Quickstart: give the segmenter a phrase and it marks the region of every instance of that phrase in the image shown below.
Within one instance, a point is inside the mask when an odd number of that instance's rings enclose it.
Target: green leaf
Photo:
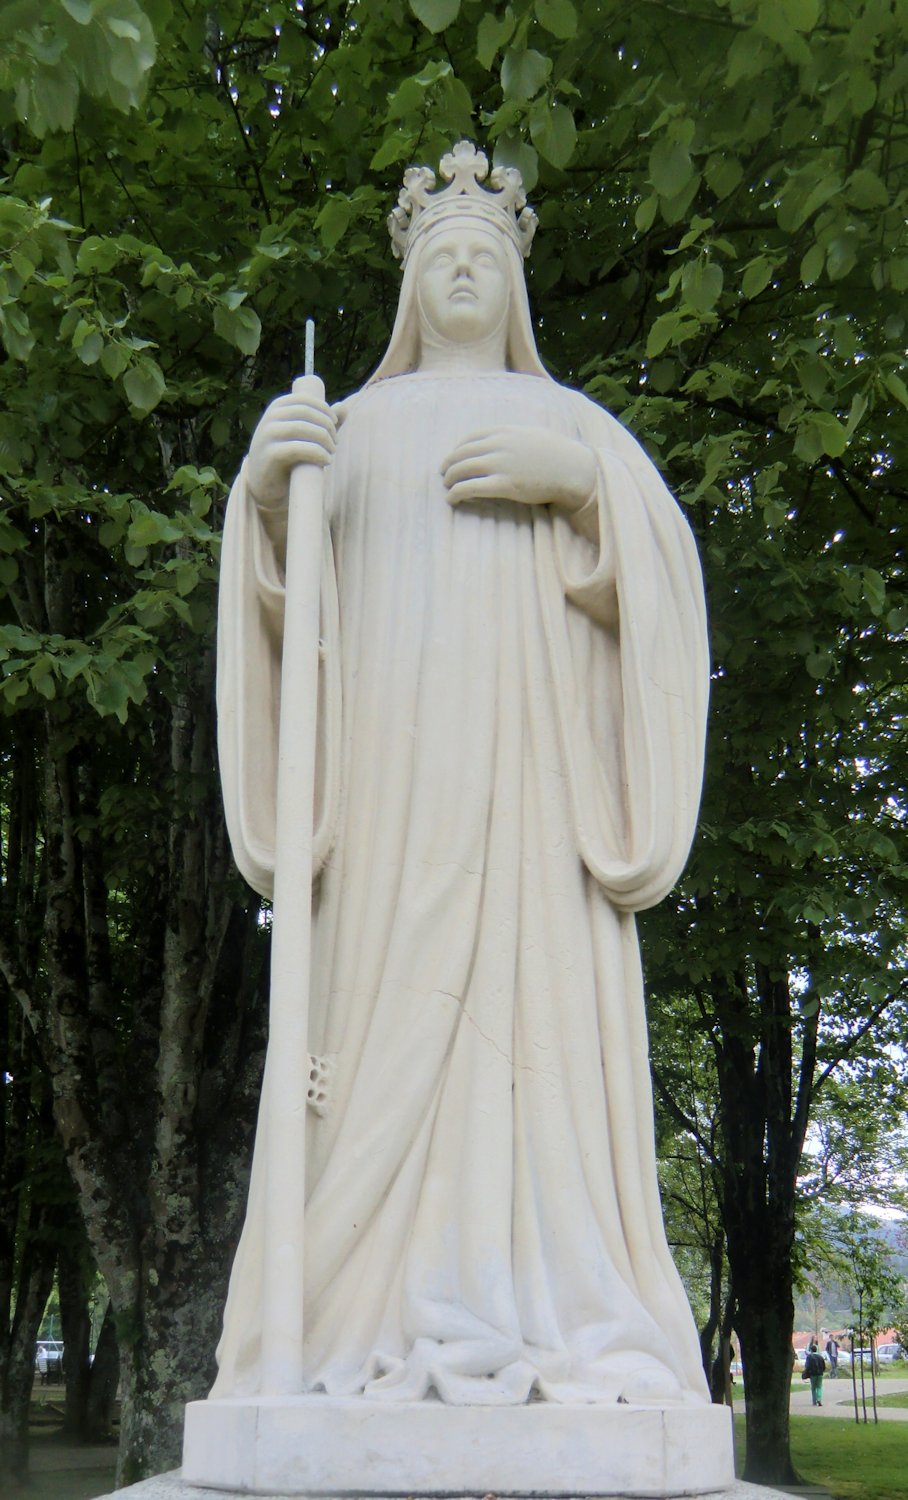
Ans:
[[[908,409],[908,387],[900,375],[895,371],[886,371],[883,376],[883,382],[890,393],[904,406]]]
[[[683,299],[699,313],[710,313],[721,295],[724,278],[721,266],[716,263],[701,258],[685,266],[682,272],[681,283]]]
[[[852,173],[846,184],[846,193],[849,200],[861,209],[887,208],[889,202],[889,191],[880,178],[873,172],[865,168],[861,168]]]
[[[104,346],[103,336],[96,330],[91,330],[82,340],[76,349],[78,357],[83,364],[92,365],[100,359]]]
[[[123,383],[126,394],[131,404],[144,416],[156,407],[166,390],[165,378],[157,362],[148,356],[142,355],[123,377]]]
[[[534,104],[530,114],[530,131],[533,142],[540,154],[554,166],[562,169],[569,162],[575,149],[577,133],[572,111],[564,104],[553,104],[547,98]]]
[[[116,240],[92,235],[82,241],[76,256],[76,267],[83,273],[98,271],[104,273],[108,272],[120,261],[122,252]]]
[[[724,155],[711,155],[707,161],[704,174],[708,185],[718,200],[730,195],[739,185],[743,177],[743,168],[736,156]]]
[[[409,156],[413,148],[415,138],[410,132],[397,129],[388,136],[370,160],[370,169],[379,171]]]
[[[97,9],[96,0],[58,0],[64,10],[80,25],[88,25],[92,20]]]
[[[774,270],[774,262],[765,256],[760,256],[748,264],[744,271],[742,279],[742,293],[746,299],[751,300],[760,294],[771,281]]]
[[[800,265],[800,279],[805,288],[815,283],[822,273],[825,263],[825,245],[816,242],[802,258]]]
[[[758,76],[768,66],[771,56],[771,49],[766,48],[760,38],[748,27],[738,32],[729,48],[725,82],[728,89],[733,90],[742,81]]]
[[[818,23],[820,12],[820,5],[819,0],[772,0],[772,4],[778,7],[783,13],[789,24],[797,31],[806,32],[812,30]]]
[[[576,10],[571,0],[535,0],[535,11],[540,24],[559,40],[568,40],[576,35],[578,27],[578,19]]]
[[[791,206],[788,215],[784,211],[788,205],[784,203],[779,212],[779,222],[781,228],[799,229],[820,208],[841,191],[841,180],[838,173],[826,173],[804,197],[803,186],[794,179],[795,186],[788,200]]]
[[[443,31],[456,20],[460,10],[461,0],[408,0],[413,13],[430,32],[437,34]]]
[[[127,536],[131,546],[145,548],[161,543],[175,543],[183,538],[183,531],[160,512],[144,511],[138,514],[129,526]]]
[[[121,675],[110,673],[98,681],[89,695],[93,706],[101,717],[114,716],[122,723],[126,724],[130,697],[128,685]]]
[[[657,318],[650,329],[645,350],[647,358],[653,358],[661,353],[672,341],[673,336],[683,322],[681,311],[676,309]]]
[[[855,234],[839,236],[832,240],[827,248],[826,259],[827,268],[831,281],[840,280],[854,269],[858,258],[857,252],[858,248]]]
[[[640,233],[645,233],[653,225],[659,206],[659,198],[657,193],[652,193],[639,204],[635,214],[635,226]]]
[[[679,141],[663,136],[654,145],[649,158],[649,178],[657,192],[663,197],[671,198],[682,192],[690,180],[693,170],[691,158],[687,147]]]
[[[122,374],[129,364],[129,352],[121,345],[113,343],[107,343],[104,348],[100,357],[101,366],[107,375],[112,379],[116,379]]]
[[[529,100],[539,92],[552,70],[552,59],[533,49],[520,50],[509,47],[503,58],[501,69],[501,82],[505,97],[518,100]]]
[[[520,171],[525,189],[530,192],[538,180],[538,154],[535,148],[513,132],[508,131],[501,134],[496,142],[494,157],[494,166],[514,166]]]
[[[846,429],[832,413],[821,411],[810,411],[800,421],[794,449],[796,456],[809,463],[816,463],[825,455],[836,457],[843,453],[847,445]]]
[[[355,205],[348,199],[338,194],[333,194],[326,201],[315,220],[315,226],[320,232],[323,243],[328,250],[332,249],[340,242],[347,230],[354,215]]]
[[[509,7],[501,17],[497,17],[491,12],[484,13],[477,30],[477,57],[484,68],[490,69],[499,50],[509,42],[514,32],[516,20]]]
[[[105,18],[105,25],[112,34],[122,39],[137,43],[141,41],[141,33],[138,27],[129,21],[115,17]]]
[[[244,355],[251,356],[256,352],[261,338],[261,322],[255,310],[245,305],[233,309],[220,302],[214,311],[214,327],[219,336],[239,349]]]
[[[849,442],[853,434],[865,415],[869,403],[868,398],[863,392],[857,392],[852,401],[846,426],[846,437]]]
[[[881,574],[873,568],[865,568],[862,574],[863,592],[872,613],[877,617],[881,614],[885,605],[886,595],[886,584]]]

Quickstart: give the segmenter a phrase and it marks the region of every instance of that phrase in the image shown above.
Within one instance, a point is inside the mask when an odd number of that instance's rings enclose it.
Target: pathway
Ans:
[[[804,1381],[801,1388],[792,1390],[790,1409],[791,1414],[803,1414],[808,1412],[815,1416],[854,1419],[854,1403],[850,1371],[847,1377],[843,1374],[833,1380],[825,1378],[823,1388],[823,1401],[820,1407],[812,1408],[809,1383]],[[878,1397],[908,1392],[908,1379],[886,1380],[878,1383],[877,1390]],[[877,1412],[880,1421],[908,1422],[908,1407],[895,1408],[878,1405]],[[872,1424],[873,1416],[871,1384],[868,1372],[865,1382],[868,1422]],[[863,1420],[860,1383],[858,1386],[858,1416]]]

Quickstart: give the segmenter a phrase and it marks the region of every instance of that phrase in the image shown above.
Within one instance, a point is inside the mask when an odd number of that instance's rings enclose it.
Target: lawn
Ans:
[[[908,1428],[899,1423],[857,1424],[852,1420],[815,1420],[809,1415],[791,1417],[792,1456],[796,1469],[806,1480],[825,1486],[837,1500],[900,1500],[908,1495]]]
[[[30,1428],[30,1479],[26,1484],[12,1490],[3,1500],[59,1500],[88,1500],[111,1493],[115,1483],[116,1448],[112,1443],[83,1447],[67,1444],[62,1437],[63,1387],[59,1385],[35,1386],[32,1397]]]
[[[837,1500],[908,1500],[908,1426],[897,1422],[857,1424],[852,1420],[819,1418],[807,1414],[791,1417],[791,1440],[793,1463],[804,1481],[823,1487]],[[736,1443],[739,1473],[743,1471],[744,1440],[743,1416],[736,1419]],[[908,1398],[893,1396],[886,1401],[904,1404]]]

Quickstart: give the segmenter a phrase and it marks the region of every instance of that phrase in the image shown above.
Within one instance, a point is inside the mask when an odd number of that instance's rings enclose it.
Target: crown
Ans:
[[[509,236],[523,257],[528,256],[538,220],[534,211],[527,205],[520,171],[513,167],[495,167],[489,176],[488,158],[470,142],[463,140],[440,160],[440,174],[449,185],[434,192],[437,176],[428,166],[410,167],[405,173],[397,204],[387,218],[394,256],[405,262],[415,242],[430,228],[444,218],[456,216],[479,219]],[[491,190],[479,186],[488,175]]]

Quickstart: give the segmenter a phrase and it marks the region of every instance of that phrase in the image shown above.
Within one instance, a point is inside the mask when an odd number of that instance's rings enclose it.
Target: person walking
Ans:
[[[829,1368],[830,1378],[837,1378],[837,1370],[839,1351],[839,1346],[834,1334],[829,1334],[825,1346],[825,1353],[829,1363]]]
[[[813,1406],[822,1406],[822,1386],[825,1369],[825,1361],[823,1355],[819,1353],[817,1341],[813,1339],[810,1343],[808,1352],[805,1362],[805,1373],[809,1379]]]

